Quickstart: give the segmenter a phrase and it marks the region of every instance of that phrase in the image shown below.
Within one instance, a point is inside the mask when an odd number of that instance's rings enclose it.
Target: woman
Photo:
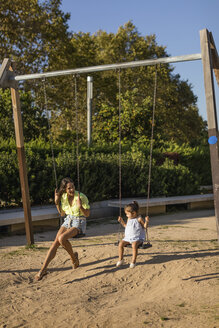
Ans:
[[[55,190],[55,202],[57,209],[62,216],[66,216],[64,222],[60,228],[53,243],[48,252],[45,260],[40,270],[35,277],[36,280],[41,280],[47,272],[47,268],[52,259],[55,257],[57,250],[60,245],[67,251],[70,256],[74,270],[79,266],[78,253],[73,251],[71,244],[68,239],[74,237],[78,234],[85,233],[86,229],[86,219],[90,214],[90,208],[89,203],[87,197],[83,194],[76,191],[73,180],[69,178],[64,178],[61,182],[59,190]]]

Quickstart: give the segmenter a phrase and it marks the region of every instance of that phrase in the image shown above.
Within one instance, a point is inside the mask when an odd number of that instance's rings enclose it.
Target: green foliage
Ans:
[[[60,10],[61,0],[50,0],[46,1],[30,0],[14,0],[13,2],[9,0],[4,0],[1,4],[0,16],[1,26],[0,58],[12,58],[16,63],[17,72],[24,73],[31,73],[45,69],[48,65],[55,70],[57,61],[61,65],[65,65],[66,56],[70,58],[70,46],[67,21],[69,20],[70,14],[65,14]]]
[[[80,182],[81,190],[86,193],[91,201],[118,197],[119,101],[121,111],[120,115],[122,152],[122,197],[146,196],[147,191],[154,88],[155,80],[155,66],[121,70],[120,74],[121,82],[119,87],[119,72],[114,70],[93,73],[94,86],[92,134],[93,144],[89,149],[84,145],[86,138],[86,99],[87,85],[86,76],[66,76],[47,79],[44,84],[39,80],[33,80],[20,84],[20,94],[30,194],[33,205],[52,202],[55,185],[54,164],[50,147],[52,142],[58,182],[65,176],[71,176],[77,184],[76,164],[76,136],[78,131],[80,143]],[[1,22],[0,57],[12,59],[16,64],[16,74],[24,74],[114,63],[118,63],[164,57],[168,56],[165,47],[157,44],[155,35],[142,36],[132,22],[128,22],[119,28],[116,34],[99,30],[96,34],[68,32],[69,13],[64,14],[61,9],[61,0],[40,1],[36,0],[6,0],[1,3],[0,18]],[[211,176],[206,124],[198,113],[197,100],[188,81],[182,81],[169,64],[157,66],[157,84],[151,188],[151,196],[190,194],[197,192],[200,185],[211,184]],[[21,198],[14,131],[13,114],[9,90],[0,91],[0,148],[1,152],[0,165],[0,199],[3,205],[16,204],[20,205]],[[170,153],[176,154],[180,160],[176,166]]]
[[[10,138],[15,136],[14,130],[13,117],[12,107],[10,90],[8,89],[4,91],[1,88],[0,91],[0,135],[5,139],[10,139]]]
[[[43,112],[38,109],[34,104],[30,91],[27,92],[20,90],[19,95],[20,93],[20,98],[21,110],[23,126],[23,132],[25,140],[28,141],[40,137],[40,136],[46,138],[47,134],[47,130],[48,124],[47,120],[44,116]],[[4,90],[0,89],[0,136],[7,140],[7,139],[14,138],[15,134],[12,105],[11,98],[10,90],[8,89]]]
[[[116,33],[109,33],[100,30],[93,34],[80,32],[76,33],[68,31],[69,14],[64,14],[61,9],[61,0],[38,1],[34,0],[17,0],[13,1],[5,0],[1,6],[0,17],[1,21],[0,58],[8,57],[16,61],[16,74],[25,74],[35,72],[61,70],[68,68],[92,66],[164,57],[168,56],[165,47],[157,44],[155,35],[142,36],[138,31],[135,25],[130,21],[120,27]],[[48,131],[44,116],[48,110],[53,140],[66,143],[69,139],[74,140],[78,128],[81,142],[86,141],[86,121],[85,117],[87,85],[86,78],[82,73],[81,77],[76,77],[77,85],[75,85],[75,79],[70,76],[56,77],[47,79],[45,86],[47,97],[47,102],[44,98],[44,87],[41,80],[32,80],[19,85],[26,91],[32,92],[22,94],[24,135],[27,141],[40,135],[48,140]],[[155,134],[160,140],[177,142],[178,144],[189,143],[193,146],[199,145],[206,136],[206,123],[199,115],[197,105],[197,97],[193,94],[191,85],[186,81],[182,81],[179,75],[174,74],[174,69],[168,64],[164,64],[157,67],[157,89],[155,123]],[[124,69],[120,72],[121,82],[121,92],[120,97],[122,138],[124,143],[141,139],[147,141],[150,137],[154,90],[155,66]],[[116,142],[118,138],[118,116],[119,98],[118,71],[113,70],[102,72],[92,73],[94,80],[93,117],[93,136],[94,142]],[[6,121],[6,128],[5,135],[13,138],[12,115],[9,100],[1,102],[0,129]]]
[[[172,159],[164,157],[164,152],[162,148],[155,148],[153,154],[150,197],[163,196],[183,195],[199,193],[199,187],[204,184],[211,185],[211,173],[209,161],[209,151],[204,147],[197,149],[184,145],[180,147],[166,144],[166,150],[178,151],[179,157],[179,164],[175,165]],[[114,144],[107,149],[106,145],[98,145],[88,148],[85,146],[81,146],[79,155],[80,171],[80,188],[88,197],[91,202],[115,198],[119,198],[119,164],[118,145]],[[42,139],[38,139],[25,144],[30,196],[32,204],[48,204],[53,202],[54,191],[56,184],[54,173],[54,164],[51,152],[50,143],[45,143]],[[148,185],[149,153],[149,143],[143,146],[136,143],[131,147],[127,144],[122,147],[122,155],[121,159],[122,169],[122,197],[146,197]],[[16,150],[15,145],[11,139],[8,143],[4,140],[0,140],[0,147],[1,154],[0,163],[0,179],[1,183],[0,192],[1,206],[8,206],[12,204],[21,205],[21,195]],[[54,145],[54,151],[55,164],[58,184],[64,176],[69,176],[74,180],[77,188],[77,162],[76,149],[69,144]],[[163,156],[163,162],[159,161]]]

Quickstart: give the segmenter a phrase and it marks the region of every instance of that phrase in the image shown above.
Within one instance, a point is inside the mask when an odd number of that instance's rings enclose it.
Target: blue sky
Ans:
[[[156,34],[156,39],[158,44],[166,47],[167,53],[172,56],[201,53],[199,31],[205,28],[212,32],[217,49],[219,54],[219,20],[218,16],[219,10],[219,0],[158,0],[154,1],[144,0],[84,0],[77,1],[71,0],[62,0],[62,11],[71,13],[71,18],[69,22],[69,30],[76,32],[88,32],[92,34],[100,30],[116,33],[120,26],[131,20],[142,36],[152,34]],[[187,62],[174,64],[175,69],[174,72],[180,74],[182,80],[187,80],[192,85],[194,94],[198,97],[198,101],[199,113],[206,121],[207,119],[202,62],[200,61]],[[219,89],[214,78],[217,109],[218,117],[219,115]]]

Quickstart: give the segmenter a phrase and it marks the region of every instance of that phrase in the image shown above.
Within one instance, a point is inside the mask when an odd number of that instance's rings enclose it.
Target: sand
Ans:
[[[1,261],[0,276],[0,327],[9,328],[21,327],[30,328],[63,328],[67,327],[74,328],[109,328],[137,327],[210,328],[219,327],[219,277],[218,248],[216,222],[213,210],[181,212],[152,217],[150,222],[149,235],[153,248],[138,251],[137,266],[133,269],[129,268],[132,249],[125,249],[125,265],[118,269],[115,265],[118,259],[118,248],[114,244],[118,238],[118,224],[115,220],[104,220],[100,223],[89,225],[86,236],[82,239],[71,239],[73,249],[79,253],[80,265],[76,270],[72,269],[70,260],[64,248],[59,248],[56,258],[50,263],[49,272],[40,282],[33,280],[42,263],[57,231],[40,232],[34,235],[36,246],[32,249],[25,248],[26,236],[13,236],[0,238],[0,257]]]

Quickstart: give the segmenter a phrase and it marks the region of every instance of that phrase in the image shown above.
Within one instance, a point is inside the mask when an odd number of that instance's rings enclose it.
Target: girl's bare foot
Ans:
[[[74,254],[74,261],[72,258],[72,264],[74,269],[76,269],[79,265],[78,253],[76,251]]]

